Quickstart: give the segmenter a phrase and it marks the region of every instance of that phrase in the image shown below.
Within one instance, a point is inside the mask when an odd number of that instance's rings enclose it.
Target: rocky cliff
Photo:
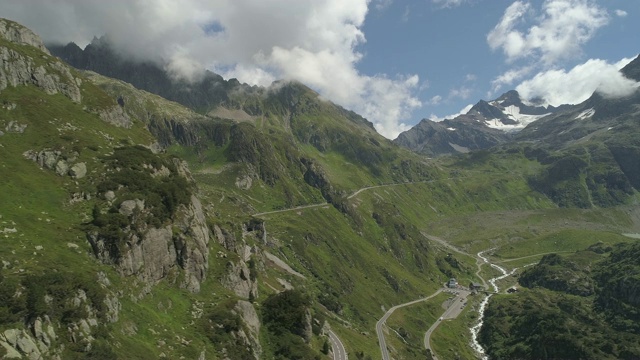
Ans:
[[[93,226],[88,232],[88,238],[96,256],[104,262],[114,264],[123,276],[135,275],[146,284],[154,284],[167,277],[179,267],[184,273],[180,285],[192,292],[198,292],[202,281],[207,277],[209,232],[201,202],[190,192],[194,185],[186,164],[182,161],[159,158],[149,150],[140,147],[118,149],[106,163],[107,171],[112,171],[98,187],[104,201],[93,209]],[[144,165],[140,167],[136,161],[141,161]]]
[[[50,55],[39,38],[31,31],[13,22],[0,18],[0,40],[3,45],[0,49],[0,91],[9,86],[32,84],[40,88],[48,94],[61,93],[76,103],[81,102],[80,86],[82,81],[73,75],[69,68]],[[34,47],[43,52],[39,57],[26,56],[17,49]]]

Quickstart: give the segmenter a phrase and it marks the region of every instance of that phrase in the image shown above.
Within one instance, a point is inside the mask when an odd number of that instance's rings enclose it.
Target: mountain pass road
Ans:
[[[333,331],[329,330],[328,332],[329,338],[331,344],[333,355],[333,359],[336,360],[347,360],[348,358],[345,348],[343,344]]]
[[[409,306],[421,302],[425,301],[434,297],[444,290],[441,288],[434,293],[427,297],[416,300],[402,304],[394,306],[387,311],[383,316],[376,324],[376,331],[382,355],[382,360],[390,360],[389,352],[387,348],[383,330],[386,320],[391,316],[394,311],[402,307]]]
[[[433,351],[430,345],[430,337],[433,332],[444,320],[457,318],[464,308],[467,300],[467,296],[472,292],[465,290],[458,289],[454,290],[457,294],[452,300],[449,306],[441,316],[427,331],[424,338],[424,345],[427,350],[430,351],[434,360],[437,360],[437,356]]]

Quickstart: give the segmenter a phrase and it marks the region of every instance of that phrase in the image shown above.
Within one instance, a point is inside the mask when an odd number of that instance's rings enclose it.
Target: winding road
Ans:
[[[383,316],[376,324],[376,331],[382,355],[382,360],[390,360],[390,359],[384,335],[383,328],[387,319],[391,316],[394,311],[400,308],[416,304],[430,299],[442,292],[445,288],[441,288],[434,293],[427,297],[416,300],[402,304],[394,306],[387,311]]]
[[[331,344],[332,349],[333,357],[334,360],[347,360],[348,358],[345,348],[343,344],[337,336],[332,330],[328,331],[329,340]]]
[[[429,351],[434,360],[438,359],[430,344],[430,338],[432,334],[444,320],[457,318],[464,308],[466,303],[466,298],[471,292],[467,290],[459,289],[455,289],[456,296],[448,307],[444,312],[425,333],[424,338],[424,348]],[[487,290],[487,281],[480,275],[482,264],[489,264],[499,270],[503,274],[490,280],[491,285],[497,293],[498,289],[495,282],[514,273],[517,268],[509,272],[494,264],[489,263],[488,259],[482,256],[482,253],[492,249],[489,249],[479,253],[475,256],[467,253],[457,248],[440,238],[424,233],[421,233],[430,240],[437,242],[441,245],[448,249],[461,254],[475,258],[477,269],[476,274],[481,280]],[[383,326],[392,313],[399,308],[412,305],[432,298],[446,289],[442,288],[428,297],[416,300],[392,307],[384,315],[376,324],[376,330],[383,360],[389,360],[390,358],[386,344],[383,331]],[[474,349],[484,356],[484,351],[474,338]],[[481,311],[483,310],[491,294],[482,301]],[[481,325],[481,322],[474,327],[477,331]],[[536,256],[541,254],[535,254],[524,258]],[[520,259],[511,259],[515,261]]]
[[[429,328],[425,334],[424,339],[424,344],[425,348],[431,353],[433,360],[437,360],[437,357],[430,344],[430,337],[433,332],[444,320],[457,318],[464,308],[467,300],[467,296],[471,293],[470,291],[457,289],[455,290],[458,294],[453,298],[451,303],[449,306],[435,323]]]
[[[452,177],[450,178],[436,179],[420,181],[409,182],[393,183],[370,186],[364,187],[359,189],[355,191],[351,194],[347,196],[347,199],[351,199],[355,197],[364,191],[377,188],[397,186],[411,184],[428,183],[432,183],[438,181],[450,180],[455,179],[459,179],[459,177]],[[253,214],[253,216],[259,216],[292,211],[311,208],[320,207],[330,204],[326,202],[321,203],[312,204],[278,210],[264,212],[258,213]]]
[[[482,265],[485,263],[484,259],[477,256],[474,256],[463,251],[450,244],[444,240],[438,237],[431,235],[422,232],[422,234],[430,240],[437,242],[445,247],[453,251],[469,257],[475,257],[476,261],[477,270],[475,274],[482,282],[484,288],[487,288],[487,284],[484,278],[480,274]]]
[[[290,208],[284,209],[265,212],[253,214],[253,216],[261,216],[271,214],[279,213],[298,210],[306,209],[325,206],[326,205],[330,205],[326,202],[321,203],[306,205]]]

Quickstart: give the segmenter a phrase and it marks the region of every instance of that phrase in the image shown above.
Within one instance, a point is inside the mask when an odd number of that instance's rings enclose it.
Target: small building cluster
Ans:
[[[469,289],[473,291],[474,290],[478,291],[483,290],[483,285],[479,283],[475,282],[471,282],[469,286]]]
[[[447,287],[452,288],[457,288],[458,284],[456,279],[455,278],[451,278],[447,283]]]

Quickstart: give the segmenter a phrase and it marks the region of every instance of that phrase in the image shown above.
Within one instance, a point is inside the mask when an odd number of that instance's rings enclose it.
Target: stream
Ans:
[[[488,358],[483,347],[478,341],[478,335],[483,323],[484,313],[490,297],[494,294],[489,294],[481,302],[479,310],[478,323],[470,329],[472,336],[472,347],[480,356],[481,360],[488,360]],[[493,288],[494,292],[500,292],[496,282],[513,274],[518,268],[514,268],[511,272],[508,272],[503,268],[497,265],[490,263],[486,257],[482,256],[483,253],[492,250],[491,249],[479,252],[477,256],[492,267],[500,271],[502,275],[490,279],[489,282]]]

